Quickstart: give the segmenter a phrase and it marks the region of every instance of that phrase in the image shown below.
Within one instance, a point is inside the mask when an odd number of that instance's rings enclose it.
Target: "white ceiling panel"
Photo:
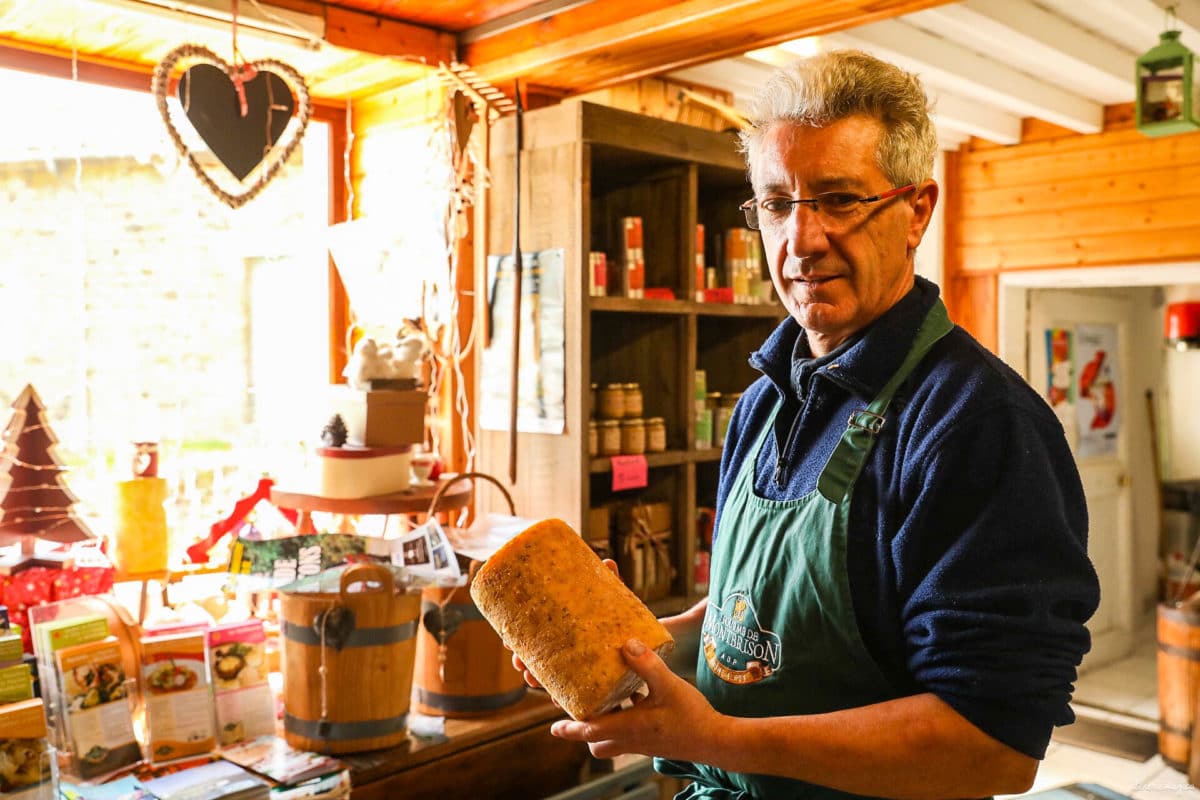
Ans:
[[[1181,42],[1200,54],[1200,0],[962,0],[889,20],[882,21],[801,42],[824,49],[855,46],[920,75],[930,95],[942,145],[953,150],[967,137],[974,136],[1007,145],[1020,140],[1023,118],[1036,118],[1081,133],[1094,133],[1102,130],[1104,106],[1133,102],[1135,95],[1136,58],[1156,44],[1168,24],[1181,31]],[[787,43],[672,74],[731,92],[743,110],[771,68],[793,62],[800,43]]]

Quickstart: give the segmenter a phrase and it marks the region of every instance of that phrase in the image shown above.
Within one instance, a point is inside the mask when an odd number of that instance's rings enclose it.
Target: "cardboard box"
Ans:
[[[28,664],[18,663],[7,667],[0,667],[0,705],[30,700],[34,697],[31,668]]]
[[[0,706],[0,730],[4,731],[3,739],[38,739],[46,736],[47,728],[43,700],[39,699],[30,699],[20,702]]]
[[[424,442],[426,412],[428,396],[424,390],[382,390],[360,391],[344,385],[333,386],[333,404],[335,412],[341,416],[347,428],[347,442],[352,445],[372,447],[392,447]]]

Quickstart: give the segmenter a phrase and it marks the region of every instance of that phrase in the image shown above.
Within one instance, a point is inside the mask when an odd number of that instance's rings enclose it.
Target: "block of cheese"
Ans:
[[[470,593],[481,613],[559,705],[577,720],[589,719],[614,708],[640,688],[642,680],[626,665],[621,650],[627,639],[637,638],[660,655],[673,649],[674,639],[643,603],[603,563],[574,530],[560,519],[547,519],[534,524],[507,543],[485,562],[472,581]]]

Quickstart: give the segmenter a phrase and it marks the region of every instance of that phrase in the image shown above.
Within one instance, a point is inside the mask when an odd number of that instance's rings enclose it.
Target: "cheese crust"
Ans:
[[[611,710],[642,687],[642,680],[628,667],[621,653],[624,642],[635,637],[661,656],[673,649],[674,639],[636,595],[599,558],[570,526],[558,519],[546,519],[531,526],[502,547],[479,569],[469,591],[478,609],[553,699],[576,720],[585,720]]]

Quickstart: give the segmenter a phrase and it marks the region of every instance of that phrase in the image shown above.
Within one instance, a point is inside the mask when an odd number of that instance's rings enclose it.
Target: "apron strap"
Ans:
[[[930,309],[917,332],[912,345],[903,362],[880,392],[865,409],[860,409],[851,413],[846,430],[828,460],[818,480],[818,490],[829,502],[840,503],[845,499],[861,471],[877,437],[887,423],[886,412],[897,389],[908,378],[935,343],[955,327],[948,317],[944,304],[939,298]]]

